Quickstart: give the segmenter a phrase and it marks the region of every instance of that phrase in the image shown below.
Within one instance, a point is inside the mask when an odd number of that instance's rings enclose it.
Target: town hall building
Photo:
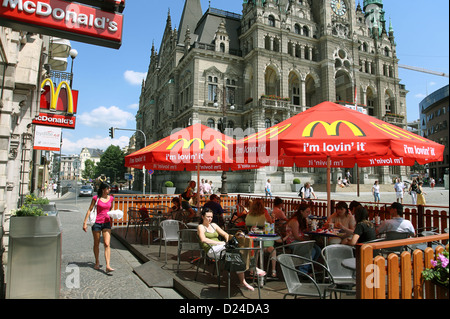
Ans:
[[[199,0],[186,0],[178,28],[172,27],[172,18],[169,11],[162,41],[158,50],[152,46],[147,78],[143,81],[136,127],[145,133],[149,144],[167,136],[175,129],[198,123],[234,134],[232,129],[262,131],[326,100],[346,105],[355,105],[368,114],[406,129],[406,88],[400,83],[393,26],[386,18],[382,0],[365,0],[362,6],[353,0],[243,0],[242,13],[233,13],[210,7],[204,13]],[[302,167],[285,168],[269,167],[257,170],[227,173],[228,192],[263,191],[266,180],[270,178],[273,188],[280,192],[290,191],[293,178],[299,178],[302,183],[310,181],[314,184],[324,184],[326,180],[326,169]],[[372,184],[376,179],[382,184],[391,184],[394,177],[406,178],[407,167],[393,167],[360,168],[360,175],[356,173],[356,167],[350,170],[355,184],[357,174],[361,184]],[[152,179],[156,191],[165,180],[172,180],[181,192],[189,179],[195,179],[196,172],[155,172]],[[213,181],[214,185],[221,187],[221,173],[205,172],[202,177]],[[332,181],[343,175],[346,169],[332,169]],[[144,147],[144,138],[136,135],[137,149]],[[136,179],[136,186],[142,185],[142,174]]]

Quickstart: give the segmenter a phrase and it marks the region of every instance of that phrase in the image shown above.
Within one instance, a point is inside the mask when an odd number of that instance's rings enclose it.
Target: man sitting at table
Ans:
[[[220,203],[220,198],[217,194],[212,194],[209,199],[209,200],[206,204],[205,202],[204,208],[209,208],[213,213],[213,218],[212,222],[217,224],[221,227],[223,228],[225,223],[224,222],[223,214],[225,213],[225,212]]]
[[[414,227],[410,221],[403,218],[403,205],[397,202],[395,202],[389,207],[389,211],[393,219],[384,220],[381,224],[376,230],[377,234],[381,233],[390,232],[408,233],[412,236],[416,235]]]

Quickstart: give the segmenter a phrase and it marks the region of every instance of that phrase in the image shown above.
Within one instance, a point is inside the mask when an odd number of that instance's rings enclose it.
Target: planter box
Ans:
[[[291,184],[291,188],[292,192],[296,192],[297,193],[299,192],[301,187],[302,187],[302,184]]]
[[[177,187],[162,187],[163,193],[166,194],[175,194],[176,188]]]
[[[7,286],[6,297],[9,299],[59,299],[61,276],[61,227],[58,215],[54,216],[30,217],[11,217],[10,222],[9,247],[7,271]]]

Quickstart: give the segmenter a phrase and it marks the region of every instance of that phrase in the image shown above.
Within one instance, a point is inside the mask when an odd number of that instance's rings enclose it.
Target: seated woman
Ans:
[[[274,219],[268,212],[265,208],[263,199],[259,198],[254,200],[251,206],[248,214],[245,221],[248,228],[253,227],[264,228],[266,222],[272,224],[274,223]],[[276,251],[273,246],[274,246],[274,241],[264,241],[264,250],[270,254],[272,268],[271,277],[277,277],[276,270]]]
[[[272,211],[272,215],[274,216],[275,222],[275,232],[283,237],[286,235],[285,227],[288,220],[283,210],[283,201],[281,198],[277,197],[274,200],[274,207]]]
[[[200,240],[202,246],[205,251],[210,258],[216,258],[220,256],[221,252],[225,250],[225,245],[229,238],[229,234],[224,231],[216,224],[212,222],[213,216],[213,212],[208,209],[203,209],[201,213],[202,223],[198,226],[197,231],[198,236]],[[255,289],[245,281],[244,272],[237,272],[238,277],[240,282],[240,287],[253,291]],[[258,275],[263,276],[265,275],[265,272],[258,269]],[[220,241],[218,236],[222,236],[226,241]]]
[[[249,209],[252,203],[252,199],[246,199],[243,205],[239,203],[235,204],[237,209],[236,211],[233,215],[231,219],[231,225],[235,227],[244,227],[246,226],[245,221],[247,214],[248,216]]]
[[[352,237],[343,240],[342,244],[345,244],[353,246],[359,243],[363,243],[369,241],[376,240],[376,234],[374,225],[368,220],[369,214],[367,210],[362,206],[358,206],[355,212],[356,226]]]
[[[187,217],[188,213],[186,211],[185,212],[181,206],[181,202],[179,197],[174,197],[171,202],[172,202],[172,206],[173,207],[169,208],[168,213],[171,217],[173,219],[181,221],[185,221]]]
[[[340,229],[345,232],[348,237],[352,236],[355,228],[356,223],[353,215],[349,211],[348,206],[346,202],[341,201],[336,204],[336,212],[331,215],[328,219],[326,224],[328,227],[330,223],[334,223],[334,227]],[[330,244],[338,244],[342,241],[337,238],[330,238]]]
[[[308,225],[307,218],[311,213],[311,209],[309,203],[303,202],[298,208],[297,210],[290,220],[286,223],[286,234],[285,240],[286,244],[291,244],[297,242],[307,241],[311,239],[304,233],[308,231]],[[315,244],[311,254],[311,256],[303,256],[316,261],[319,257],[321,252],[319,245]],[[301,270],[307,270],[305,267]]]

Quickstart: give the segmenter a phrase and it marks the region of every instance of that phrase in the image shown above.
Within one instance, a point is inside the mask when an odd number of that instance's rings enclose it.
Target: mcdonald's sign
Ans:
[[[343,120],[339,120],[332,123],[331,124],[323,121],[316,121],[312,122],[306,126],[302,134],[303,137],[314,137],[314,132],[318,125],[322,125],[324,128],[328,136],[340,136],[339,130],[341,125],[344,124],[351,130],[356,137],[362,137],[366,136],[362,129],[356,125],[350,122]]]
[[[78,91],[72,90],[66,81],[61,82],[56,88],[52,80],[50,79],[45,79],[41,85],[41,95],[40,104],[41,114],[33,120],[33,124],[52,126],[75,129],[75,125],[76,119],[74,115],[77,111],[78,95]]]
[[[185,149],[189,149],[193,144],[193,143],[197,141],[199,143],[199,147],[200,149],[204,149],[205,147],[205,142],[199,138],[196,138],[189,140],[182,138],[175,141],[171,144],[169,146],[167,149],[168,150],[172,150],[178,143],[182,142],[182,148]]]

